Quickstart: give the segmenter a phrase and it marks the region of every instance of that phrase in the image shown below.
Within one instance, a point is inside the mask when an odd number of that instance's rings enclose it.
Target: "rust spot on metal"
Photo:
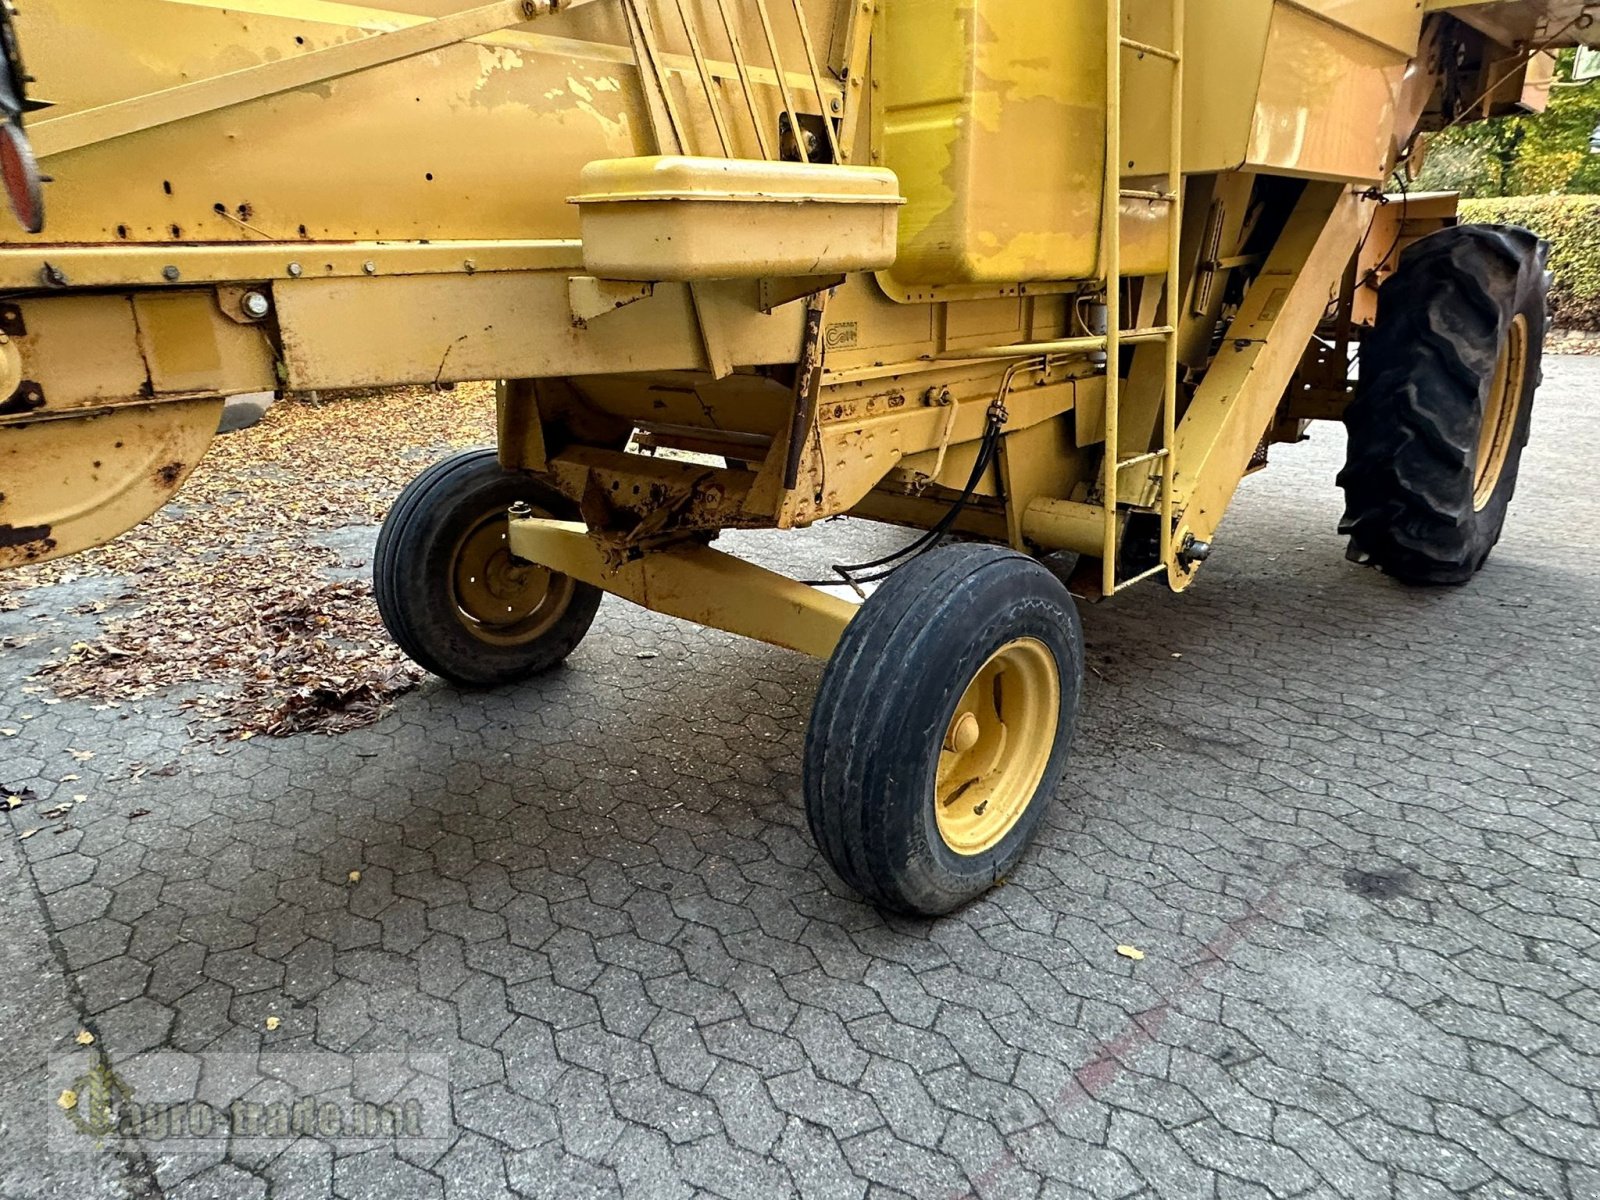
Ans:
[[[52,531],[49,525],[17,526],[0,523],[0,563],[15,564],[32,561],[53,551],[58,543],[50,535]]]
[[[155,473],[155,477],[160,484],[168,488],[176,487],[184,469],[184,464],[180,462],[172,462],[158,469]]]

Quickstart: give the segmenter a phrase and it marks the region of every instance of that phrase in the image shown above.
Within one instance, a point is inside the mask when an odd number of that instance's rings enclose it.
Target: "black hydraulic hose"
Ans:
[[[913,542],[893,553],[872,561],[852,565],[835,564],[832,569],[839,575],[837,579],[800,581],[812,586],[831,586],[842,582],[854,586],[883,580],[908,562],[935,548],[943,539],[974,495],[977,487],[993,463],[998,451],[1000,431],[1004,421],[1004,411],[995,406],[990,411],[979,453],[969,478],[961,494],[941,520]],[[869,575],[859,574],[887,566],[888,570]]]

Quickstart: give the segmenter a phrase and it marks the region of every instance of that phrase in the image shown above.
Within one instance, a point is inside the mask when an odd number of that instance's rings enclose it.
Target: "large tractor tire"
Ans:
[[[1380,292],[1377,322],[1362,344],[1359,381],[1345,417],[1349,440],[1348,461],[1338,480],[1346,495],[1346,513],[1339,530],[1351,538],[1350,557],[1412,584],[1461,584],[1474,577],[1499,539],[1514,490],[1539,382],[1546,320],[1548,245],[1524,228],[1467,225],[1443,230],[1412,245]]]
[[[512,557],[507,546],[508,508],[518,501],[530,504],[537,515],[573,518],[576,514],[569,502],[530,476],[502,468],[493,448],[459,452],[424,471],[400,494],[380,532],[374,559],[374,591],[385,626],[402,651],[426,669],[464,687],[486,687],[521,681],[558,665],[576,648],[594,619],[602,593],[595,587]]]
[[[1011,551],[983,545],[955,545],[928,553],[895,572],[861,607],[824,672],[805,746],[804,789],[809,825],[824,856],[843,880],[880,908],[930,917],[953,910],[1001,881],[1019,861],[1064,775],[1082,683],[1083,642],[1077,610],[1063,585],[1044,566]]]

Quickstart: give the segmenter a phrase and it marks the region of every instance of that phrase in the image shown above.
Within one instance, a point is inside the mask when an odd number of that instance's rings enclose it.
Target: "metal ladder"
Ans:
[[[1104,518],[1102,594],[1107,597],[1166,571],[1174,559],[1173,528],[1177,392],[1182,180],[1184,0],[1169,0],[1174,48],[1154,46],[1123,36],[1123,0],[1107,0],[1107,61],[1106,147],[1102,221],[1102,256],[1107,293],[1106,388],[1103,423],[1104,451],[1102,479]],[[1122,112],[1123,60],[1128,52],[1165,61],[1172,67],[1172,88],[1169,121],[1169,167],[1165,192],[1133,191],[1123,188]],[[1121,209],[1127,198],[1169,205],[1168,259],[1163,302],[1165,321],[1146,329],[1124,330],[1121,325]],[[1119,453],[1122,346],[1162,342],[1166,352],[1161,409],[1160,449],[1123,459]],[[1148,463],[1160,465],[1160,562],[1130,579],[1118,580],[1120,530],[1118,490],[1121,470]]]

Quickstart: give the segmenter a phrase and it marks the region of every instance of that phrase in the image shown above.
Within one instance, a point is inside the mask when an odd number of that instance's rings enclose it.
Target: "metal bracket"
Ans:
[[[650,282],[608,280],[589,276],[569,276],[569,301],[574,327],[583,328],[588,322],[650,297],[654,294],[655,284]]]
[[[840,274],[827,276],[809,276],[786,278],[763,278],[758,281],[758,306],[762,312],[770,313],[792,302],[813,296],[841,285],[845,282],[846,276]]]

